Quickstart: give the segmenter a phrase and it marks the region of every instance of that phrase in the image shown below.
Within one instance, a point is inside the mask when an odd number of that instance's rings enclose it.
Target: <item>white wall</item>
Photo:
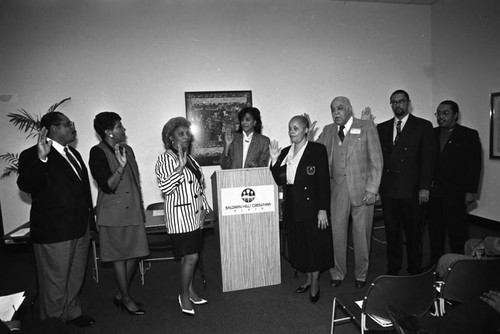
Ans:
[[[500,222],[500,160],[489,160],[489,130],[490,92],[500,92],[500,0],[441,0],[432,7],[432,61],[434,69],[433,90],[433,109],[444,99],[454,99],[460,106],[462,119],[461,124],[478,130],[483,148],[483,160],[484,164],[482,185],[478,207],[471,213]]]
[[[356,112],[370,104],[380,122],[392,116],[388,103],[391,92],[398,88],[406,89],[412,97],[416,114],[428,118],[432,115],[431,8],[423,6],[341,2],[324,0],[231,0],[124,1],[2,0],[0,7],[0,94],[15,94],[12,102],[0,102],[0,152],[18,152],[34,143],[8,123],[6,114],[20,108],[35,112],[45,112],[50,105],[66,97],[73,97],[61,110],[75,122],[78,132],[77,148],[87,160],[90,148],[98,142],[92,127],[92,119],[99,111],[110,110],[120,113],[127,131],[130,144],[135,150],[141,173],[145,203],[161,200],[154,174],[155,159],[163,149],[160,135],[163,124],[171,117],[185,115],[184,91],[252,90],[254,103],[263,113],[264,134],[288,145],[287,122],[293,115],[308,112],[322,127],[331,121],[329,103],[337,94],[350,97]],[[29,205],[17,189],[15,177],[0,181],[0,196],[6,233],[28,220]],[[203,168],[207,180],[217,167]]]

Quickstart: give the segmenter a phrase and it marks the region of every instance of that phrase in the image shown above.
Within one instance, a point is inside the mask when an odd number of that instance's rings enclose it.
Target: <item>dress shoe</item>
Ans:
[[[95,320],[89,316],[82,315],[74,319],[67,321],[68,324],[74,325],[78,327],[88,327],[92,326],[95,322]]]
[[[201,305],[209,303],[208,302],[208,301],[200,297],[199,296],[200,300],[196,301],[194,299],[190,298],[190,300],[193,304],[197,305]]]
[[[355,285],[356,288],[360,289],[365,287],[366,283],[366,281],[364,281],[356,280]]]
[[[296,289],[295,292],[296,293],[303,293],[307,292],[310,288],[310,285],[304,285],[306,286],[301,286]]]
[[[195,313],[194,309],[185,309],[183,308],[180,295],[178,295],[178,299],[179,305],[181,309],[182,313],[187,315],[194,316],[195,314]]]
[[[123,302],[123,301],[116,298],[115,299],[114,297],[113,302],[122,312],[124,311],[131,315],[136,316],[145,314],[145,312],[143,309],[139,308],[138,308],[135,310],[130,310]]]
[[[116,307],[120,308],[121,299],[119,299],[115,296],[113,299],[113,303]],[[143,303],[136,301],[134,301],[137,306],[140,307],[144,304]]]
[[[320,290],[318,290],[316,294],[317,295],[312,296],[310,293],[309,298],[310,302],[314,304],[315,303],[318,301],[319,301],[320,297]]]
[[[330,282],[330,286],[333,287],[339,287],[341,285],[342,281],[343,280],[335,279],[331,279]]]
[[[425,330],[421,328],[417,317],[412,315],[407,314],[399,311],[395,309],[389,305],[386,309],[389,316],[392,322],[394,328],[398,334],[428,334]]]

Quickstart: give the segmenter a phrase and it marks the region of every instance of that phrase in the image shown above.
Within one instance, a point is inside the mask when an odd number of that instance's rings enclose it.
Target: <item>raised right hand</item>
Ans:
[[[44,126],[40,132],[39,131],[37,147],[38,145],[38,155],[39,159],[44,160],[46,159],[51,149],[52,145],[52,141],[49,137],[48,139],[47,136],[48,131]]]
[[[280,149],[278,141],[274,140],[272,140],[269,146],[270,155],[272,163],[274,164],[277,160],[281,152],[281,147]]]
[[[233,141],[234,137],[233,131],[230,129],[229,129],[225,131],[224,137],[226,146],[229,147]]]

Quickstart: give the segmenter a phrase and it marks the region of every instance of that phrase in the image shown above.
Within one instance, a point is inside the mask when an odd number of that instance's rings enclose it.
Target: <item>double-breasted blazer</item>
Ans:
[[[378,194],[382,173],[383,161],[381,148],[378,133],[373,122],[366,120],[361,120],[353,117],[353,121],[348,133],[344,137],[343,145],[347,145],[347,152],[345,170],[345,175],[351,203],[356,206],[362,205],[365,191]],[[328,124],[324,129],[317,142],[324,144],[328,152],[330,176],[332,180],[332,187],[331,191],[335,191],[335,185],[342,181],[335,178],[334,166],[333,161],[337,158],[334,153],[334,146],[339,144],[339,138],[336,124]]]
[[[247,153],[246,159],[244,164],[242,167],[243,153],[243,133],[235,133],[234,136],[233,141],[230,146],[227,155],[223,153],[220,160],[221,169],[255,168],[253,167],[267,167],[269,163],[269,151],[270,139],[266,136],[254,132]]]
[[[156,165],[155,170],[159,187],[164,196],[165,206],[165,218],[167,230],[171,234],[192,232],[200,227],[200,222],[197,220],[201,210],[203,209],[208,211],[209,207],[204,190],[204,180],[201,168],[191,155],[187,155],[201,173],[201,178],[199,181],[193,172],[186,166],[180,174],[177,170],[180,162],[177,154],[169,149],[159,156]]]
[[[455,196],[463,198],[466,192],[477,193],[478,191],[481,169],[482,149],[478,133],[477,131],[457,124],[452,132],[443,149],[440,149],[440,134],[442,129],[439,127],[434,128],[436,152],[437,151],[436,168],[431,193],[431,195],[442,196]]]
[[[419,190],[423,189],[430,190],[435,168],[435,155],[436,149],[433,129],[432,124],[428,121],[409,114],[405,125],[397,141],[393,145],[394,118],[379,124],[377,128],[383,154],[384,165],[379,193],[383,196],[390,198],[407,199],[417,199]]]
[[[294,221],[301,221],[316,220],[319,209],[328,211],[330,207],[330,194],[327,151],[323,144],[312,142],[308,142],[297,168],[293,186],[294,212],[295,214]],[[270,167],[275,181],[279,186],[284,186],[284,195],[285,201],[287,200],[286,177],[286,163],[281,166],[291,147],[290,145],[282,150],[275,164]]]
[[[42,244],[66,241],[80,238],[86,233],[89,227],[89,223],[94,224],[94,219],[88,173],[80,154],[70,145],[69,149],[77,159],[83,171],[81,181],[68,161],[52,146],[45,163],[38,158],[37,144],[21,153],[19,160],[19,176],[16,182],[21,190],[31,195],[32,204],[30,214],[30,237],[33,242]]]

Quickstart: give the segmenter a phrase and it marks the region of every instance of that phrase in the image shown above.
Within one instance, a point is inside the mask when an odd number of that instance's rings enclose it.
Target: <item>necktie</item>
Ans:
[[[76,170],[80,180],[83,180],[83,176],[82,178],[83,172],[80,166],[75,159],[71,153],[69,152],[67,147],[65,147],[64,150],[66,156],[70,162]]]
[[[396,127],[396,136],[394,140],[394,143],[395,145],[401,133],[401,125],[402,121],[400,120],[398,120]]]
[[[338,135],[342,143],[344,139],[345,138],[344,131],[343,131],[345,127],[344,125],[341,125],[339,129]]]

